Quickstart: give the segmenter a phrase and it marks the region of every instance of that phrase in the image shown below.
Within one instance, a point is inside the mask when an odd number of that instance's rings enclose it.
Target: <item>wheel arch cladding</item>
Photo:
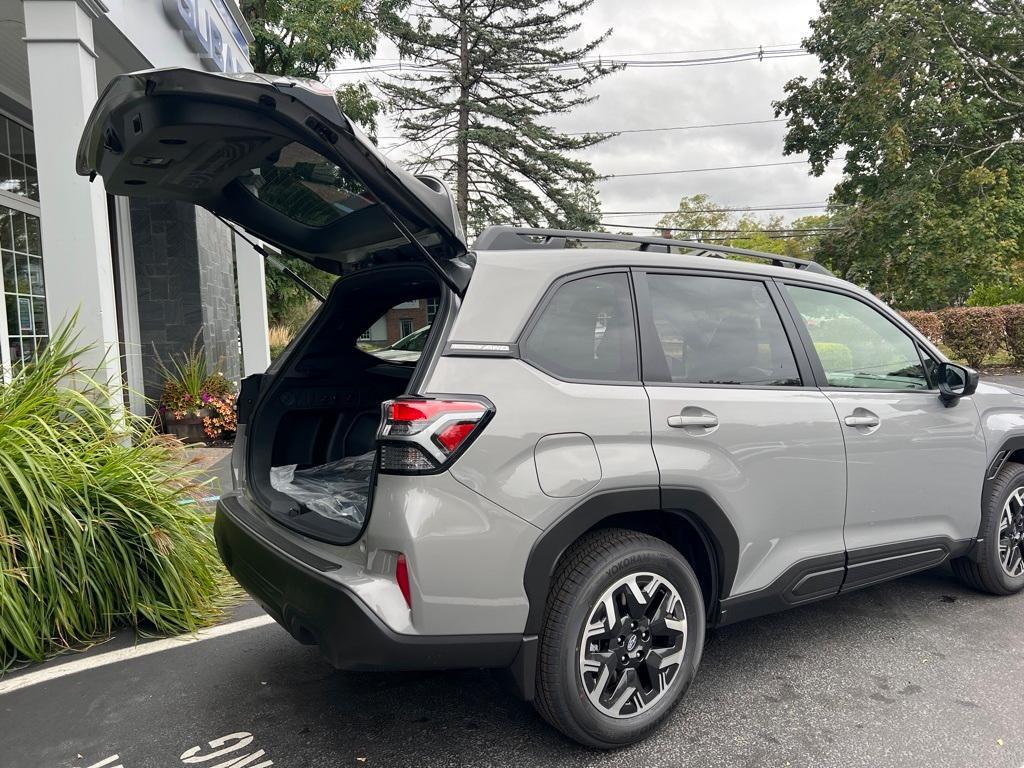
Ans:
[[[984,504],[989,494],[990,489],[1001,469],[1009,462],[1024,463],[1024,435],[1018,435],[1007,439],[996,453],[986,472],[982,495],[980,502]]]
[[[703,490],[640,488],[604,492],[587,498],[564,514],[541,535],[531,550],[525,570],[524,583],[530,607],[524,634],[530,635],[540,633],[551,579],[565,552],[584,534],[599,528],[619,527],[643,532],[665,541],[681,552],[693,568],[700,582],[708,615],[715,616],[717,601],[729,593],[736,570],[740,543],[735,530],[720,507]]]

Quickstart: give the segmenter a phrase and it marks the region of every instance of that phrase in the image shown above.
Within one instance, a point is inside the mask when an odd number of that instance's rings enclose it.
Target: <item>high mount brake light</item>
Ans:
[[[387,400],[382,406],[382,422],[378,435],[380,446],[379,468],[381,472],[396,474],[420,474],[438,471],[450,463],[482,428],[495,409],[488,403],[474,399],[410,399]]]

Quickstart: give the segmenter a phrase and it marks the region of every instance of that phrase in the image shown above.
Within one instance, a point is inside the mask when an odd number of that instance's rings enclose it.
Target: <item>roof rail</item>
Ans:
[[[693,251],[693,255],[717,258],[729,256],[741,256],[765,260],[773,265],[793,268],[828,275],[832,274],[827,268],[813,261],[712,243],[705,243],[665,238],[612,234],[613,233],[502,226],[491,226],[482,231],[473,246],[476,251],[545,249],[564,249],[571,240],[637,243],[639,251],[651,251],[669,253],[674,249]]]

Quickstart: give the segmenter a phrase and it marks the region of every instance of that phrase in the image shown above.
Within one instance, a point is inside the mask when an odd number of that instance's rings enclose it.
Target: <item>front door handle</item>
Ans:
[[[877,415],[865,409],[857,408],[852,414],[845,417],[843,422],[848,426],[858,428],[874,428],[880,426],[880,420]]]
[[[712,429],[718,426],[719,422],[717,416],[709,412],[695,413],[697,414],[687,412],[695,409],[684,409],[683,413],[676,415],[670,415],[667,419],[667,423],[669,427],[678,428],[695,428]]]

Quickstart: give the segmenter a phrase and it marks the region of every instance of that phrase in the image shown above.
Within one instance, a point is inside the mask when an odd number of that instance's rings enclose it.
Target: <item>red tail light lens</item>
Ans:
[[[421,474],[439,471],[451,463],[481,430],[494,411],[490,403],[480,399],[410,399],[389,400],[383,404],[382,424],[378,434],[380,446],[379,470],[386,473],[409,474]]]
[[[469,421],[460,421],[446,427],[437,433],[434,438],[448,453],[453,453],[465,442],[475,429],[476,423]]]
[[[409,568],[405,554],[399,554],[396,567],[396,580],[403,596],[409,608],[412,609]]]

